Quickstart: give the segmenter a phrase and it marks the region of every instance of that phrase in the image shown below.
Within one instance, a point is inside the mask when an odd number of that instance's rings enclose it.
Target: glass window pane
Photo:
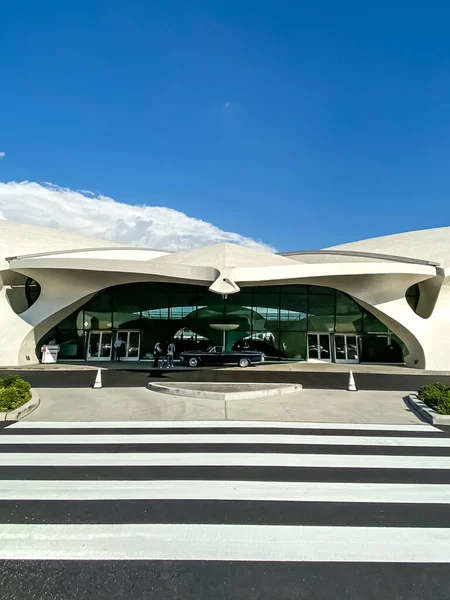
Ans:
[[[382,323],[379,319],[370,313],[364,310],[363,319],[363,329],[365,333],[379,333],[388,332],[388,327]]]
[[[225,304],[230,303],[234,305],[246,306],[251,307],[253,302],[253,293],[246,291],[242,291],[236,294],[229,295]]]
[[[349,333],[360,333],[362,329],[362,322],[363,324],[362,314],[356,315],[336,315],[336,332]]]
[[[318,294],[310,294],[308,298],[308,331],[334,331],[335,311],[335,296],[330,294],[316,295]]]
[[[272,294],[279,295],[280,291],[280,286],[257,286],[253,287],[253,293],[256,294]]]
[[[330,358],[330,339],[329,335],[320,335],[318,336],[319,340],[319,356],[321,360],[329,360]]]
[[[394,337],[384,334],[367,334],[362,337],[362,362],[395,363],[399,363],[403,362],[403,354],[401,346]]]
[[[100,336],[99,355],[102,358],[110,358],[112,350],[112,334],[109,332],[102,332]]]
[[[284,285],[280,286],[281,295],[288,294],[299,294],[303,295],[308,293],[308,286],[306,285]]]
[[[291,294],[289,295],[281,296],[280,307],[280,329],[286,331],[305,331],[307,326],[307,295],[299,295]]]
[[[280,351],[283,351],[284,358],[298,360],[307,360],[306,341],[306,334],[301,332],[284,332],[280,334]]]
[[[83,329],[83,313],[82,309],[78,309],[75,311],[60,322],[55,326],[59,330],[68,330]]]
[[[130,284],[113,289],[112,299],[113,299],[113,327],[135,328],[139,328],[140,324],[140,314],[141,310],[140,301],[140,285]]]
[[[361,307],[350,297],[338,291],[336,294],[336,332],[362,332],[362,316],[363,312]]]
[[[140,332],[129,332],[129,340],[127,350],[127,356],[130,358],[139,358]]]
[[[263,331],[254,331],[249,335],[244,337],[235,344],[235,349],[240,349],[245,346],[252,350],[256,350],[264,353],[269,358],[281,358],[284,356],[282,352],[279,348],[279,335],[277,331],[275,332],[265,330]]]
[[[183,293],[178,291],[174,292],[170,292],[168,298],[170,319],[175,320],[180,320],[184,318],[197,310],[197,293],[189,289]]]
[[[350,336],[346,336],[347,346],[347,359],[350,360],[357,360],[358,358],[358,349],[357,340],[356,336],[352,336],[348,335]]]
[[[112,327],[112,301],[111,290],[107,290],[99,294],[90,300],[85,307],[84,312],[84,329],[107,329]]]
[[[335,295],[335,290],[331,288],[323,286],[318,286],[310,285],[308,286],[309,290],[309,294],[324,294]]]
[[[40,341],[37,347],[37,355],[40,356],[40,349],[44,344],[48,344],[51,340],[55,340],[60,347],[59,355],[59,359],[68,360],[77,360],[85,358],[85,335],[83,330],[79,330],[73,329],[69,330],[51,329]]]
[[[258,306],[254,306],[252,310],[258,314],[255,315],[255,319],[258,319],[258,316],[263,319],[271,321],[279,321],[279,309],[274,307]]]
[[[345,345],[345,336],[341,335],[336,335],[335,338],[335,350],[336,360],[345,360],[346,358]]]
[[[308,358],[311,359],[318,359],[319,357],[318,337],[317,334],[308,334],[307,338],[308,348]]]
[[[88,358],[98,358],[99,354],[100,334],[101,333],[94,332],[90,332],[89,336],[88,353]]]
[[[336,295],[336,315],[344,315],[348,314],[353,315],[360,314],[362,311],[362,307],[350,297],[343,293],[337,290]]]

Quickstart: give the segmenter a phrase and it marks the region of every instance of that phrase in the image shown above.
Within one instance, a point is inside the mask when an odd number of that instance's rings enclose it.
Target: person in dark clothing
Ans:
[[[153,353],[154,357],[153,368],[158,368],[159,365],[159,361],[162,354],[162,348],[160,342],[157,342],[154,347],[154,351]]]
[[[174,356],[176,348],[172,340],[168,345],[167,348],[167,367],[169,368],[173,368],[174,366]]]
[[[169,342],[165,341],[162,348],[162,361],[161,368],[167,367],[168,365],[168,343]]]

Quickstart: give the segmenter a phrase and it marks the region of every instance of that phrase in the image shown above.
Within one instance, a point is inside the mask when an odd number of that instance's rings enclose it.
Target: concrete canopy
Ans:
[[[450,227],[386,236],[313,252],[303,251],[280,254],[228,244],[218,244],[176,253],[114,245],[105,241],[54,230],[0,221],[0,326],[4,335],[4,342],[0,350],[0,365],[19,365],[36,360],[35,345],[46,332],[102,289],[118,284],[151,281],[197,284],[208,287],[212,293],[227,295],[236,294],[236,304],[240,290],[248,286],[310,284],[329,287],[345,292],[373,314],[403,340],[409,352],[405,362],[410,366],[439,370],[450,370]],[[41,293],[37,301],[29,307],[18,299],[27,278],[35,279],[41,286]],[[415,312],[408,304],[404,294],[413,284],[418,284],[420,291],[419,303]]]

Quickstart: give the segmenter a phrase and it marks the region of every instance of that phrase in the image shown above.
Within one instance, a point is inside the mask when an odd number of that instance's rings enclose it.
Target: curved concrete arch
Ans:
[[[321,251],[279,254],[227,244],[221,244],[174,253],[116,246],[107,242],[52,230],[0,222],[0,304],[0,327],[4,341],[0,348],[0,365],[17,365],[35,361],[34,346],[44,334],[100,290],[119,284],[142,282],[165,282],[194,284],[221,295],[238,294],[251,286],[304,284],[323,285],[345,292],[378,318],[406,344],[409,353],[406,359],[408,366],[438,370],[450,370],[450,227],[376,238]],[[14,278],[34,278],[41,284],[41,295],[32,306],[16,313],[7,300],[14,297]],[[405,291],[413,284],[419,284],[421,296],[415,313],[405,299]]]

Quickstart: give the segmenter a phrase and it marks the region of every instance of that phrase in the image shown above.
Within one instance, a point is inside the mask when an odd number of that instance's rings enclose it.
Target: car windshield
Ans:
[[[222,346],[212,346],[207,349],[207,352],[214,353],[218,353],[222,352]]]

